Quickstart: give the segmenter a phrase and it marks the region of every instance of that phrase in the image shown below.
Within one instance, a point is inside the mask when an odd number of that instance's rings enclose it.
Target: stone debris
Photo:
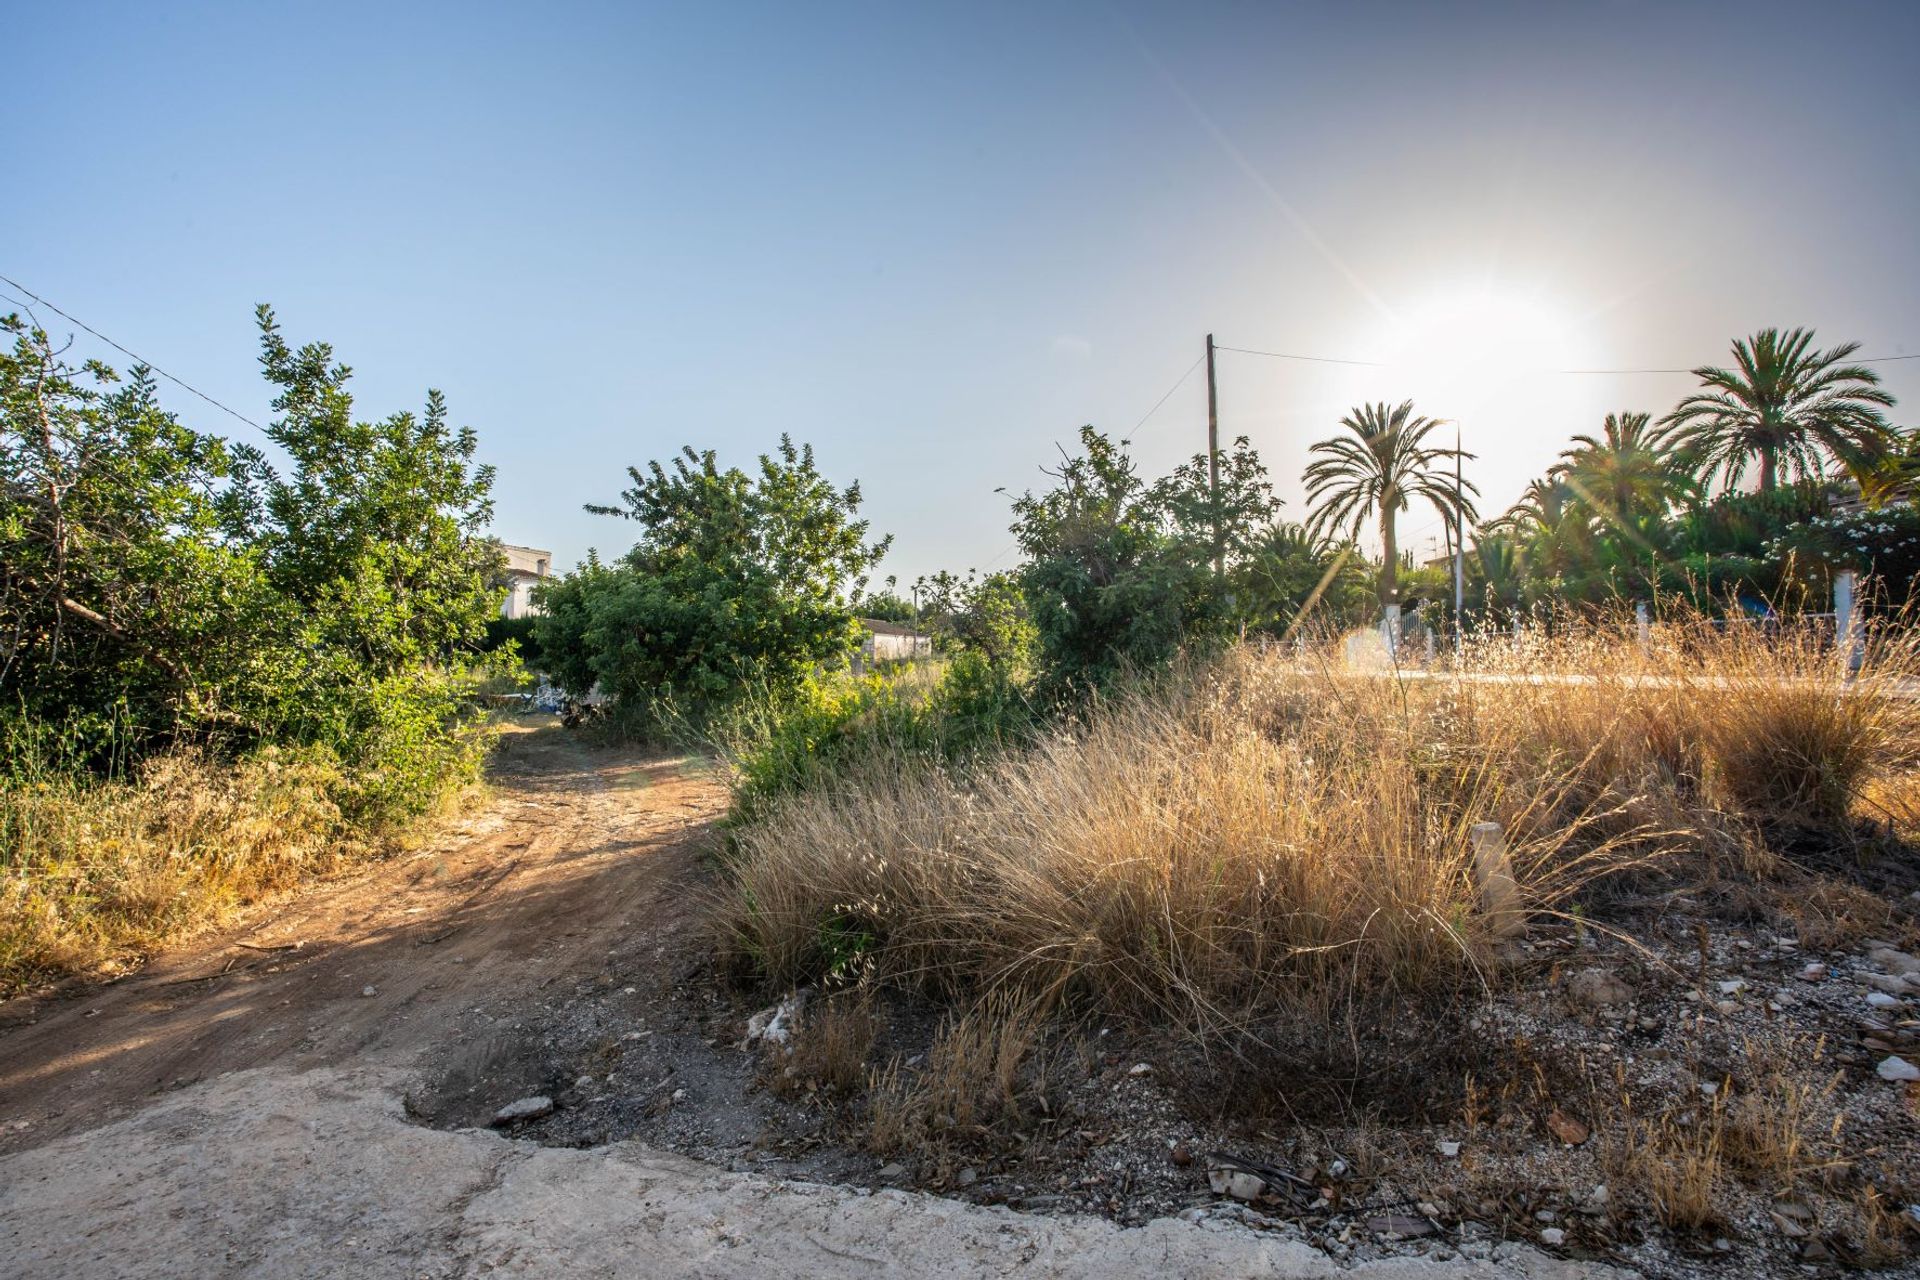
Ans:
[[[753,1015],[748,1021],[743,1048],[763,1043],[776,1046],[784,1046],[789,1042],[810,993],[802,988],[789,995],[778,1004]]]
[[[552,1098],[545,1095],[535,1095],[519,1099],[501,1108],[495,1113],[492,1123],[497,1127],[544,1117],[552,1113],[554,1106]]]
[[[1905,1082],[1920,1081],[1920,1069],[1901,1056],[1893,1055],[1881,1061],[1875,1070],[1882,1079],[1895,1082]]]
[[[1628,1004],[1633,998],[1633,989],[1608,970],[1597,968],[1588,968],[1575,973],[1567,982],[1567,992],[1575,1002],[1591,1009],[1600,1010]]]

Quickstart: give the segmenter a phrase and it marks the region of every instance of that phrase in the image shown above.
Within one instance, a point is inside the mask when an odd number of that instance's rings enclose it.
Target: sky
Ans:
[[[1145,474],[1159,474],[1206,446],[1203,343],[1380,365],[1218,355],[1221,436],[1251,438],[1294,519],[1304,515],[1300,467],[1353,404],[1402,399],[1458,425],[1489,515],[1610,410],[1666,411],[1695,381],[1683,373],[1564,373],[1724,364],[1733,336],[1800,324],[1873,357],[1920,355],[1920,4],[1054,4],[32,5],[0,0],[10,92],[0,143],[0,272],[257,423],[271,415],[257,367],[253,305],[270,301],[291,341],[328,340],[354,369],[361,417],[417,407],[437,387],[498,469],[495,530],[506,541],[554,550],[561,565],[630,546],[632,527],[582,510],[622,489],[625,469],[694,445],[744,467],[790,432],[836,482],[860,481],[873,527],[896,538],[882,575],[1011,566],[1006,493],[1036,487],[1084,422],[1131,440]],[[1905,425],[1920,423],[1920,359],[1878,365]],[[254,430],[174,387],[164,400],[196,428],[251,439]],[[1424,553],[1440,523],[1417,511],[1403,520],[1401,544]],[[76,350],[127,360],[80,332]]]

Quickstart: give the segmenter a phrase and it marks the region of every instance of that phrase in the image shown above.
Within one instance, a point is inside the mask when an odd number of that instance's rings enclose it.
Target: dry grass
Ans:
[[[1844,1072],[1826,1065],[1824,1042],[1753,1044],[1745,1045],[1747,1080],[1728,1106],[1724,1138],[1725,1155],[1731,1164],[1749,1177],[1769,1181],[1782,1192],[1811,1180],[1830,1182],[1851,1166],[1842,1149],[1844,1113],[1835,1100]]]
[[[783,1096],[822,1095],[841,1099],[859,1092],[868,1083],[868,1061],[881,1026],[870,990],[864,987],[817,999],[809,1004],[789,1045],[769,1063],[770,1085]]]
[[[921,1065],[913,1068],[898,1060],[871,1075],[867,1105],[867,1146],[880,1155],[913,1154],[946,1163],[955,1153],[998,1143],[1027,1115],[1028,1100],[1043,1097],[1044,1071],[1037,1059],[1043,1019],[1040,1009],[1003,995],[990,997],[969,1011],[951,1016],[937,1033]]]
[[[182,752],[150,760],[131,781],[95,782],[55,773],[35,780],[0,783],[0,994],[67,975],[112,973],[153,948],[229,918],[242,905],[369,851],[350,838],[330,794],[331,767],[266,756],[234,766]]]
[[[1693,879],[1777,872],[1770,832],[1813,829],[1844,836],[1862,790],[1913,764],[1920,709],[1895,687],[1920,672],[1912,641],[1883,641],[1868,674],[1850,685],[1812,630],[1768,635],[1691,624],[1658,629],[1645,650],[1620,629],[1482,637],[1464,654],[1462,680],[1355,671],[1325,656],[1261,655],[1248,648],[1106,704],[1033,748],[961,775],[898,758],[788,799],[736,833],[734,934],[745,951],[775,980],[804,981],[847,959],[822,940],[859,939],[863,969],[880,978],[947,992],[1013,990],[1041,1004],[1076,995],[1164,1026],[1298,1044],[1288,1026],[1357,1044],[1343,1009],[1397,1010],[1405,997],[1454,1005],[1493,971],[1503,926],[1472,853],[1471,827],[1490,820],[1505,828],[1517,905],[1524,913],[1563,912],[1623,869],[1657,870]]]

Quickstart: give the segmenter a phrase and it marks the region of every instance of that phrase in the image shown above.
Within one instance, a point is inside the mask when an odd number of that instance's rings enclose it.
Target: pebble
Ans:
[[[1615,975],[1603,969],[1589,968],[1578,972],[1568,980],[1567,991],[1573,1000],[1590,1008],[1601,1009],[1627,1004],[1633,997],[1632,989]]]
[[[1134,1064],[1129,1071],[1129,1075],[1133,1077],[1141,1077],[1151,1074],[1153,1069],[1151,1065],[1144,1062]]]
[[[516,1100],[499,1109],[495,1114],[492,1123],[497,1126],[543,1117],[551,1113],[554,1108],[553,1100],[545,1095],[535,1095]]]
[[[1565,1230],[1555,1227],[1551,1227],[1542,1230],[1538,1235],[1543,1244],[1550,1246],[1559,1246],[1563,1244],[1565,1239]]]
[[[1886,1058],[1879,1063],[1876,1069],[1877,1074],[1883,1079],[1896,1082],[1920,1081],[1920,1069],[1901,1057],[1894,1055]]]
[[[1890,973],[1901,975],[1912,973],[1920,975],[1920,960],[1909,954],[1889,947],[1878,947],[1869,952],[1868,959]]]
[[[366,985],[360,993],[363,998],[368,998],[375,997],[378,993],[376,987],[372,985]]]
[[[1799,973],[1800,980],[1808,982],[1814,982],[1822,980],[1828,976],[1829,968],[1826,964],[1819,962],[1810,962]]]
[[[1733,979],[1718,982],[1718,989],[1724,995],[1734,995],[1743,992],[1747,986],[1746,982],[1742,979]]]
[[[1457,1141],[1441,1140],[1436,1143],[1437,1152],[1444,1159],[1453,1159],[1458,1157],[1461,1149],[1461,1143]]]
[[[1873,991],[1866,996],[1866,1002],[1869,1006],[1880,1009],[1900,1008],[1903,1002],[1893,995],[1880,991]]]

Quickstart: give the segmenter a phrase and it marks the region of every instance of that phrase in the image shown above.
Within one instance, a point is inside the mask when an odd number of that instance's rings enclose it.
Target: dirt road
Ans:
[[[644,949],[653,963],[662,936],[678,939],[693,923],[688,901],[700,882],[700,839],[724,806],[724,787],[703,761],[588,748],[557,727],[509,731],[497,757],[491,801],[433,845],[345,880],[318,886],[234,932],[167,955],[139,974],[90,994],[0,1005],[0,1152],[20,1149],[124,1113],[158,1095],[227,1072],[269,1065],[293,1069],[336,1064],[414,1067],[425,1053],[473,1035],[475,1027],[508,1017],[541,989],[604,969],[609,958]]]

